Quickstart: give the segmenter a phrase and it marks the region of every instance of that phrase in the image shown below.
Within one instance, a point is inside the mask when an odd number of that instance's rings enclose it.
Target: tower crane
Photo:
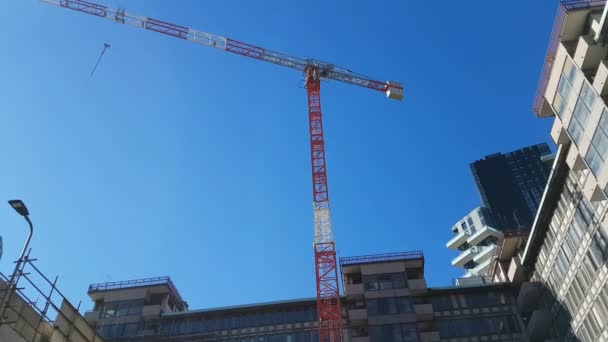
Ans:
[[[294,69],[303,73],[308,97],[308,103],[310,138],[310,149],[313,189],[314,233],[314,251],[316,278],[316,290],[319,330],[319,342],[341,342],[343,333],[336,251],[330,217],[330,209],[326,165],[320,93],[321,80],[334,80],[384,92],[389,99],[403,100],[403,86],[396,82],[375,80],[334,65],[314,59],[305,59],[280,53],[229,38],[150,18],[127,13],[124,9],[116,9],[84,0],[41,0],[43,2],[113,21],[160,33],[228,52]]]

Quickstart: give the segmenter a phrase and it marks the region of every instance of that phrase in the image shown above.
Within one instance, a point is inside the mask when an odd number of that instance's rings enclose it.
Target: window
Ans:
[[[369,336],[371,342],[413,342],[417,341],[416,326],[415,324],[391,324],[393,325],[369,326]]]
[[[502,305],[507,303],[507,299],[505,295],[501,293],[488,292],[486,293],[473,293],[465,295],[466,301],[466,307],[470,308],[485,307],[493,306]]]
[[[562,98],[563,100],[567,101],[570,95],[572,90],[572,86],[570,82],[564,75],[562,75],[559,82],[558,87],[558,93]]]
[[[604,110],[601,116],[600,121],[592,139],[591,145],[585,158],[589,167],[596,176],[598,176],[602,164],[608,157],[608,111]]]
[[[565,256],[563,250],[560,249],[559,253],[558,253],[554,264],[555,264],[553,272],[557,275],[558,279],[561,279],[567,271],[569,267],[568,259],[566,261]]]
[[[590,248],[589,248],[591,256],[598,265],[602,265],[608,262],[608,239],[603,231],[601,227],[595,232],[597,233],[593,235],[593,239]]]
[[[453,306],[450,298],[449,295],[444,295],[440,296],[436,296],[431,298],[431,302],[433,306],[433,310],[436,311],[442,311],[451,310]]]
[[[596,317],[592,309],[583,321],[583,325],[584,329],[582,334],[584,337],[583,341],[598,341],[597,337],[601,334],[602,330],[598,322],[601,322],[601,320],[598,321],[598,317]]]
[[[604,289],[599,293],[595,303],[595,307],[600,315],[600,317],[608,317],[608,287],[604,287]]]
[[[394,273],[390,274],[373,275],[363,276],[363,281],[365,285],[365,289],[368,291],[382,290],[387,289],[394,289],[407,288],[407,284],[404,273]]]
[[[467,221],[469,228],[471,231],[471,233],[475,232],[475,227],[472,217],[468,216],[470,217],[467,217]]]
[[[138,330],[138,323],[129,323],[127,324],[118,324],[106,325],[102,326],[98,329],[98,333],[104,338],[111,339],[115,338],[135,336]]]
[[[577,70],[575,66],[574,68],[573,62],[569,59],[568,58],[565,62],[564,67],[562,72],[563,74],[571,84],[574,84],[578,75],[578,71]]]
[[[563,119],[565,111],[567,110],[567,105],[565,101],[559,93],[558,92],[555,96],[553,103],[553,106],[556,112],[558,117],[561,119]],[[560,85],[562,81],[560,79]]]
[[[519,332],[519,327],[516,320],[513,316],[491,316],[489,317],[480,317],[464,319],[458,319],[438,320],[437,325],[441,338],[451,338],[475,336]]]
[[[595,275],[598,269],[598,265],[594,262],[588,251],[588,253],[585,256],[582,261],[581,269],[580,273],[581,272],[585,278],[585,282],[592,283],[595,278]]]
[[[574,110],[573,117],[570,123],[568,130],[571,136],[573,141],[578,145],[580,145],[584,130],[590,114],[589,110],[580,99],[578,100]]]
[[[595,103],[597,96],[595,92],[588,82],[584,81],[582,87],[579,97],[586,107],[590,110],[592,109]]]
[[[369,299],[367,302],[367,309],[370,316],[387,315],[392,315],[397,314],[408,313],[413,311],[413,307],[411,303],[407,297],[388,297],[390,298]]]
[[[124,302],[114,302],[106,303],[102,311],[101,316],[103,318],[117,317],[133,315],[138,315],[142,312],[144,303],[143,301],[128,301]]]

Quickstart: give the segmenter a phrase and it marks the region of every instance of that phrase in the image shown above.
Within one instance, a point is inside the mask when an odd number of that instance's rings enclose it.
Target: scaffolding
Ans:
[[[70,303],[57,287],[58,276],[52,281],[37,268],[34,263],[36,259],[30,259],[30,251],[22,258],[20,266],[15,271],[15,286],[8,286],[10,278],[0,272],[0,294],[9,291],[6,305],[3,309],[4,315],[0,328],[0,340],[8,339],[12,341],[18,338],[27,342],[104,342],[79,313],[79,304],[77,308]]]

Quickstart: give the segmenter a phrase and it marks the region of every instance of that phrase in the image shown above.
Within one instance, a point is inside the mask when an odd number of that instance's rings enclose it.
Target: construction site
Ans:
[[[557,150],[555,154],[543,143],[505,154],[493,154],[471,165],[482,203],[450,229],[454,235],[445,246],[461,252],[451,263],[468,271],[445,286],[431,286],[429,279],[444,276],[435,274],[434,257],[423,253],[424,244],[412,251],[392,250],[361,255],[342,255],[339,237],[354,233],[333,230],[327,165],[332,163],[330,131],[324,124],[321,95],[321,84],[343,83],[344,93],[355,89],[375,91],[350,96],[348,108],[353,109],[368,96],[381,95],[398,107],[409,97],[404,88],[417,87],[401,80],[374,78],[328,62],[321,58],[298,57],[168,21],[157,13],[160,19],[87,0],[38,0],[46,20],[86,19],[83,25],[69,29],[100,39],[106,26],[87,27],[89,21],[113,26],[111,30],[127,30],[140,39],[169,39],[231,53],[209,58],[221,64],[223,56],[246,57],[254,63],[265,62],[302,80],[302,116],[307,104],[308,155],[312,185],[312,238],[300,243],[311,246],[309,271],[314,274],[314,283],[306,284],[316,296],[308,298],[280,298],[276,293],[290,282],[277,268],[274,280],[258,298],[263,300],[228,306],[192,307],[172,275],[115,280],[106,272],[107,281],[90,284],[85,291],[89,302],[73,304],[63,292],[59,277],[47,276],[39,265],[51,248],[31,248],[30,243],[39,231],[34,228],[36,210],[29,211],[24,200],[9,200],[10,207],[28,224],[29,234],[18,259],[5,255],[1,262],[7,265],[16,259],[13,272],[0,272],[0,342],[188,342],[355,342],[608,341],[608,167],[602,167],[607,159],[608,111],[605,101],[608,90],[608,7],[604,1],[560,1],[532,109],[537,118],[553,118],[550,137]],[[201,261],[180,247],[181,261],[199,273],[199,263],[221,268],[237,268],[226,255],[236,253],[237,238],[229,242],[202,241],[200,250],[223,246],[215,259]],[[118,44],[104,41],[87,77],[103,77],[104,67]],[[106,202],[108,211],[136,211],[140,207],[119,193]],[[243,232],[241,238],[264,249],[276,248],[281,243],[266,242],[263,231],[250,236]],[[157,269],[155,263],[127,252],[122,256],[147,271]],[[146,233],[147,238],[172,242],[180,230]],[[198,294],[222,302],[224,297],[196,284]],[[344,95],[334,97],[328,90],[322,99],[339,108]],[[165,199],[183,213],[190,210],[178,198]],[[307,257],[293,255],[294,246],[285,246],[281,259]],[[107,232],[83,233],[90,244],[104,244],[93,237]],[[257,82],[244,65],[238,65],[248,82]],[[379,180],[367,178],[354,185],[364,188]],[[114,237],[117,243],[133,244],[126,234]],[[243,255],[237,267],[255,269]],[[378,55],[376,59],[390,69],[391,59]],[[200,101],[215,96],[207,91],[197,94]],[[66,264],[64,272],[78,273],[77,267]],[[165,220],[166,212],[144,220]],[[358,238],[367,244],[375,240],[371,235]],[[238,145],[228,138],[214,144]],[[232,282],[225,279],[227,291],[235,291]],[[214,83],[213,79],[197,78],[197,83]],[[125,108],[116,108],[120,115],[130,115]],[[262,122],[263,113],[251,112]],[[240,278],[258,282],[257,276]],[[371,116],[354,111],[351,116]],[[443,204],[440,196],[432,206]],[[361,199],[366,206],[375,200]],[[136,243],[154,245],[144,239]],[[267,102],[277,101],[270,93]],[[383,117],[380,109],[372,116]],[[368,158],[361,151],[360,162]],[[180,117],[179,109],[170,115]],[[373,172],[385,166],[373,166]],[[412,241],[419,237],[411,232]]]

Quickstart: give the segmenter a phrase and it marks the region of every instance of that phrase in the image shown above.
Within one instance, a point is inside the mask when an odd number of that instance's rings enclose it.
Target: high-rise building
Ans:
[[[528,231],[532,223],[547,181],[553,156],[546,143],[529,146],[509,153],[496,153],[474,162],[470,166],[482,203],[480,207],[476,208],[460,220],[452,227],[453,237],[446,243],[446,247],[460,251],[459,255],[451,261],[454,267],[462,267],[466,270],[464,277],[482,277],[486,276],[496,249],[496,243],[504,232],[517,231]]]
[[[509,153],[498,153],[487,156],[483,159],[474,162],[470,166],[482,202],[482,206],[488,209],[491,220],[491,226],[495,229],[502,231],[507,230],[526,230],[530,228],[546,184],[550,168],[546,160],[552,154],[546,143],[529,146]]]
[[[431,342],[475,337],[479,341],[524,341],[524,326],[516,307],[517,288],[510,283],[428,288],[424,277],[424,257],[420,251],[340,258],[344,291],[342,302],[346,342]],[[315,298],[197,310],[190,310],[169,278],[158,278],[90,285],[88,293],[96,305],[84,317],[106,341],[135,342],[195,341],[258,342],[304,342],[318,341],[316,302]]]
[[[528,237],[520,236],[503,237],[498,243],[502,248],[492,269],[494,279],[522,284],[517,304],[526,324],[526,331],[531,340],[587,341],[608,341],[608,218],[606,214],[608,205],[608,107],[606,101],[608,93],[608,54],[605,1],[577,1],[560,2],[534,104],[534,111],[540,117],[553,117],[551,136],[558,148],[549,179]]]

